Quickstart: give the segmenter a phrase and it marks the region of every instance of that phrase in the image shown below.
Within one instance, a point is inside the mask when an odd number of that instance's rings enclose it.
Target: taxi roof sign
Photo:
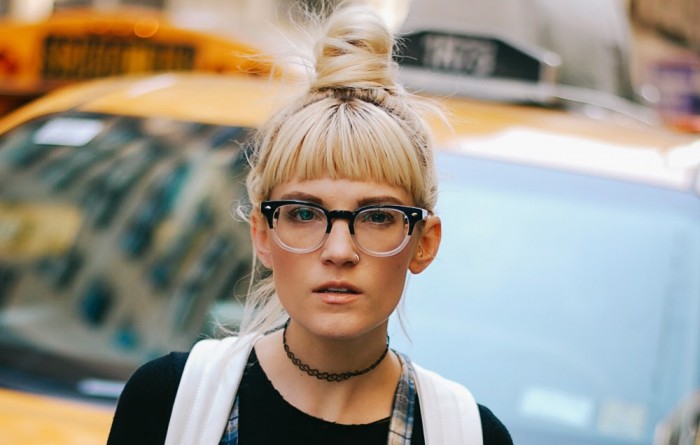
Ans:
[[[537,82],[548,76],[546,72],[559,65],[558,57],[549,51],[532,48],[528,48],[508,42],[500,38],[465,34],[457,34],[439,31],[421,31],[403,36],[399,57],[401,65],[414,66],[463,75],[494,78],[499,78]]]
[[[536,90],[549,89],[556,84],[556,74],[561,62],[560,55],[539,47],[517,43],[493,36],[429,30],[423,30],[403,35],[396,57],[403,71],[413,75],[432,75],[433,81],[423,85],[430,92],[440,92],[435,90],[442,83],[439,79],[463,80],[468,78],[479,85],[475,90],[479,90],[484,95],[489,95],[488,90],[499,96],[504,94],[504,87],[516,88],[519,92],[512,91],[517,96],[528,96],[528,100],[535,98],[540,102],[543,98],[543,91],[527,95],[525,91],[534,87]],[[410,78],[405,80],[409,87],[416,87]],[[473,91],[461,91],[459,87],[457,93],[467,93],[472,95]],[[500,93],[492,90],[500,89]]]

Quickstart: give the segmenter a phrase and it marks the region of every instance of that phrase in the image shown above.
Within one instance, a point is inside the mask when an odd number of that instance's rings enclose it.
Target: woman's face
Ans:
[[[396,255],[385,257],[372,256],[359,250],[350,234],[347,220],[334,219],[331,232],[323,245],[316,251],[301,254],[287,251],[275,242],[263,216],[256,212],[253,217],[252,232],[257,254],[263,264],[272,270],[275,285],[280,301],[293,320],[311,333],[332,338],[356,338],[381,328],[385,332],[387,320],[402,296],[408,270],[418,274],[427,267],[436,253],[440,238],[440,223],[437,217],[431,216],[422,228],[417,226],[408,245]],[[312,180],[287,182],[276,187],[271,192],[270,200],[299,200],[317,203],[330,210],[353,210],[365,205],[382,204],[414,205],[411,198],[403,189],[380,183],[333,179]]]

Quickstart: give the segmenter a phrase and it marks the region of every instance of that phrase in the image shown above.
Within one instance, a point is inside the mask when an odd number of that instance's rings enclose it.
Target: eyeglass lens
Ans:
[[[279,207],[274,214],[273,227],[278,238],[283,244],[292,249],[299,251],[310,251],[318,247],[324,242],[328,225],[326,214],[320,209],[299,204],[287,204]],[[355,241],[363,250],[379,254],[390,252],[402,245],[406,238],[409,226],[406,216],[402,211],[396,209],[376,208],[368,208],[357,214],[354,223]]]

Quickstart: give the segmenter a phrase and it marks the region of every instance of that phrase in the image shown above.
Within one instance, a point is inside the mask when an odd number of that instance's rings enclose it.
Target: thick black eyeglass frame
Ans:
[[[407,218],[409,225],[407,236],[411,236],[415,226],[419,222],[427,219],[430,212],[424,208],[398,205],[370,205],[361,207],[353,211],[343,210],[329,210],[318,204],[304,201],[294,200],[281,200],[277,201],[263,201],[260,206],[261,213],[266,217],[270,229],[274,229],[274,213],[280,206],[292,204],[302,205],[319,209],[325,214],[327,221],[326,235],[330,233],[332,229],[332,224],[334,219],[344,219],[348,220],[349,231],[354,237],[354,221],[358,214],[369,209],[392,209],[402,211]]]

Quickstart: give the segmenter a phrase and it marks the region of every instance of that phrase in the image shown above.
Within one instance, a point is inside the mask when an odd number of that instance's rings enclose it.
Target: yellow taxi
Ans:
[[[257,75],[269,75],[272,66],[269,58],[261,56],[259,50],[249,44],[212,33],[188,29],[173,23],[166,14],[149,8],[122,5],[109,9],[78,7],[59,10],[40,22],[29,22],[14,20],[10,17],[0,17],[0,114],[58,87],[79,81],[118,75],[183,71],[198,71],[224,73],[245,73]]]
[[[276,103],[292,91],[267,82],[241,76],[164,74],[153,76],[104,80],[63,89],[6,116],[0,124],[0,387],[0,423],[5,443],[39,443],[51,436],[52,443],[105,443],[115,402],[124,380],[138,364],[167,350],[187,348],[203,331],[213,331],[215,317],[235,318],[240,306],[234,292],[249,270],[250,251],[246,226],[231,219],[232,201],[244,199],[240,175],[245,169],[244,144],[250,131],[267,116]]]
[[[445,241],[434,267],[409,281],[404,310],[410,341],[392,318],[392,346],[467,386],[505,422],[519,445],[652,445],[658,425],[700,386],[700,144],[694,139],[629,117],[633,114],[593,104],[569,110],[560,102],[488,101],[436,94],[450,116],[451,128],[435,122],[441,187],[438,211],[443,220]],[[115,403],[125,380],[141,363],[172,350],[185,350],[203,335],[216,335],[220,323],[235,325],[240,318],[251,260],[247,226],[232,210],[245,201],[246,153],[250,132],[297,89],[282,82],[232,75],[173,73],[99,80],[61,89],[0,119],[0,387],[0,440],[9,443],[105,443]],[[524,95],[534,82],[509,82],[495,87]]]

